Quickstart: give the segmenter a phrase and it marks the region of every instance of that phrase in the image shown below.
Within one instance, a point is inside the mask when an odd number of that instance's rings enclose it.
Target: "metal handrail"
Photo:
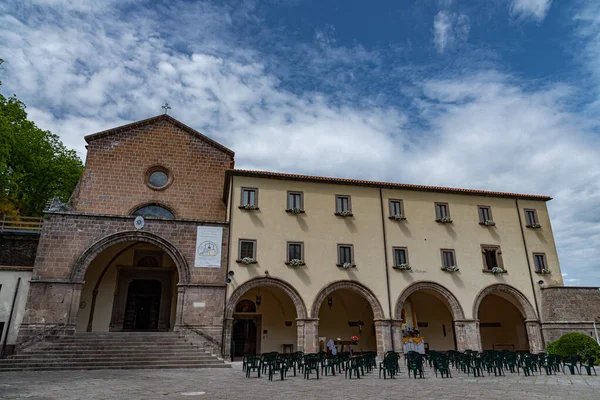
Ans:
[[[183,328],[192,332],[202,337],[213,345],[218,346],[220,347],[221,345],[218,341],[210,336],[206,333],[199,330],[198,329],[186,324],[182,324]]]
[[[41,232],[43,224],[43,217],[35,217],[6,215],[2,215],[0,226],[0,232],[17,231]]]

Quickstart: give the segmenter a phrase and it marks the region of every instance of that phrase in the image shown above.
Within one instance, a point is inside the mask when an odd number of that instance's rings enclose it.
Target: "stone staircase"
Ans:
[[[146,332],[113,332],[109,333],[77,333],[73,336],[63,337],[51,342],[39,343],[16,354],[0,361],[0,371],[31,370],[71,370],[94,369],[155,369],[178,368],[228,368],[231,364],[226,364],[223,360],[202,350],[198,345],[191,342],[177,332],[152,333]]]

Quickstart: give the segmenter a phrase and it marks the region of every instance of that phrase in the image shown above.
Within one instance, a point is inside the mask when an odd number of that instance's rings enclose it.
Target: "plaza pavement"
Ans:
[[[436,378],[432,370],[426,367],[426,379],[416,380],[407,378],[405,368],[397,379],[379,380],[376,371],[359,380],[328,376],[318,380],[304,380],[301,375],[288,377],[285,381],[275,380],[270,383],[265,375],[258,380],[254,372],[252,379],[246,379],[239,362],[231,369],[128,370],[0,372],[0,399],[60,400],[167,399],[281,399],[292,400],[325,399],[329,400],[342,399],[559,399],[600,399],[600,377],[580,375],[566,375],[561,372],[557,375],[548,376],[544,374],[527,377],[509,373],[506,377],[493,377],[473,378],[453,370],[453,379]]]

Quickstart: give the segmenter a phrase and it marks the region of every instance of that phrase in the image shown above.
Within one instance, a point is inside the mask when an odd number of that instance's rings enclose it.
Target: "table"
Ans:
[[[405,354],[410,351],[415,351],[421,354],[425,354],[424,338],[422,337],[406,337],[402,339],[403,343],[403,348],[404,354]]]

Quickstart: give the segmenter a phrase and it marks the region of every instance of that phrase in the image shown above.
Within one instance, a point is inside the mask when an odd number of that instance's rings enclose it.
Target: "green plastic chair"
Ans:
[[[566,368],[568,368],[572,376],[573,375],[575,374],[575,370],[580,374],[582,373],[577,365],[579,358],[578,356],[569,356],[565,362],[563,366],[563,372],[566,373]]]
[[[583,364],[581,364],[582,367],[586,369],[587,375],[590,375],[591,377],[591,372],[593,369],[595,375],[597,376],[597,374],[594,366],[596,358],[592,356],[590,356],[586,358],[587,365]]]
[[[412,370],[415,380],[417,377],[417,373],[422,380],[424,378],[423,363],[423,358],[421,354],[417,353],[411,355],[407,360],[407,366],[409,378],[410,380],[410,374]]]
[[[361,369],[362,357],[358,356],[360,357],[355,357],[350,359],[347,363],[345,374],[345,378],[349,378],[352,379],[352,375],[355,374],[357,379],[360,379],[361,373]]]
[[[261,359],[260,357],[248,357],[246,367],[246,377],[249,378],[252,371],[257,371],[258,375],[258,378],[260,378],[262,366]]]
[[[436,376],[437,378],[437,372],[439,371],[442,378],[444,378],[444,374],[447,378],[452,378],[450,370],[450,361],[448,356],[443,356],[441,355],[436,357],[435,362],[434,368]]]
[[[316,373],[317,379],[319,379],[319,373],[320,365],[318,355],[314,354],[304,355],[303,364],[304,379],[310,379],[310,375],[314,370]]]

